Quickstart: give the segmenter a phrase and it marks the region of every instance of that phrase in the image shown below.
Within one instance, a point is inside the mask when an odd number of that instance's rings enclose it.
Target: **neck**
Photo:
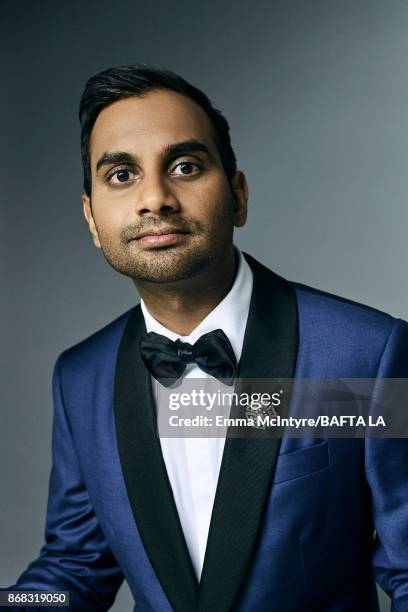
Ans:
[[[222,261],[213,263],[196,276],[175,283],[159,284],[136,281],[134,283],[151,315],[168,329],[182,336],[188,336],[197,326],[222,300],[230,290],[234,282],[238,265],[238,259],[232,246],[228,255]]]

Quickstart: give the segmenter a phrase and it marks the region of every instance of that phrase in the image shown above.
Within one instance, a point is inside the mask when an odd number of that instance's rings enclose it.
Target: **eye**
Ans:
[[[199,164],[192,162],[188,161],[184,161],[175,165],[171,170],[171,174],[177,176],[189,176],[197,174],[200,170]]]
[[[135,179],[135,173],[130,170],[131,169],[125,168],[117,168],[107,176],[108,182],[113,185],[122,185],[130,182]]]

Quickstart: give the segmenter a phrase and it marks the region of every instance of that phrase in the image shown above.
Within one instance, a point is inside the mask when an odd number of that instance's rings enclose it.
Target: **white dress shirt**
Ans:
[[[198,580],[200,580],[204,559],[211,516],[226,437],[213,437],[199,438],[160,438],[161,449],[186,542]],[[239,256],[238,270],[232,288],[224,298],[200,323],[188,336],[180,336],[162,325],[148,311],[145,303],[141,299],[141,307],[148,333],[153,331],[174,341],[179,338],[183,341],[193,344],[205,333],[221,328],[230,340],[238,364],[241,356],[253,284],[253,274],[242,253],[237,249]],[[195,363],[187,365],[182,378],[213,378],[201,370]],[[157,388],[159,384],[152,376],[153,394],[157,404]]]

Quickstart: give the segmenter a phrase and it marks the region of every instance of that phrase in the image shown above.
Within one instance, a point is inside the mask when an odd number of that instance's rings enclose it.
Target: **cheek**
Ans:
[[[224,185],[223,188],[213,194],[213,198],[211,204],[210,217],[212,221],[214,228],[216,227],[219,231],[223,229],[227,234],[233,225],[234,219],[234,210],[232,194]]]
[[[127,207],[118,204],[117,206],[102,199],[99,199],[95,201],[93,210],[95,223],[99,232],[103,235],[114,237],[126,224]]]
[[[206,225],[218,225],[227,223],[229,219],[233,223],[233,199],[231,189],[222,177],[217,181],[209,181],[208,184],[203,186],[200,194],[194,198],[194,206],[189,211],[194,216],[202,221]]]

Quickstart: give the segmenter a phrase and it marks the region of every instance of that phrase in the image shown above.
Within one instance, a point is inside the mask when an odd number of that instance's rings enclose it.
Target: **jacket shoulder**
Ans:
[[[315,370],[309,366],[305,366],[306,360],[301,361],[309,376],[335,377],[352,377],[356,376],[369,378],[377,375],[381,363],[391,362],[398,355],[399,365],[393,368],[393,376],[399,376],[401,355],[407,356],[408,346],[408,327],[407,323],[375,308],[297,283],[290,283],[295,290],[298,309],[300,354],[309,358],[310,363],[318,357],[319,367]]]
[[[391,331],[399,319],[370,306],[333,294],[296,282],[290,282],[291,285],[295,290],[300,316],[318,318],[320,322],[332,325],[342,325],[348,328],[353,327],[360,330],[373,329],[388,335]]]
[[[84,339],[63,351],[57,361],[62,362],[68,367],[81,368],[88,364],[95,363],[95,361],[103,360],[110,356],[118,350],[124,329],[129,318],[136,308],[140,308],[140,305],[136,305],[100,329]]]
[[[321,337],[328,336],[336,340],[340,334],[351,342],[366,334],[374,340],[374,336],[381,341],[388,338],[394,328],[399,325],[406,326],[405,322],[375,308],[296,282],[283,278],[248,254],[244,253],[247,260],[260,284],[265,287],[274,288],[279,292],[293,290],[296,298],[300,329],[301,334],[306,332],[309,337]],[[273,289],[270,297],[273,299]]]

